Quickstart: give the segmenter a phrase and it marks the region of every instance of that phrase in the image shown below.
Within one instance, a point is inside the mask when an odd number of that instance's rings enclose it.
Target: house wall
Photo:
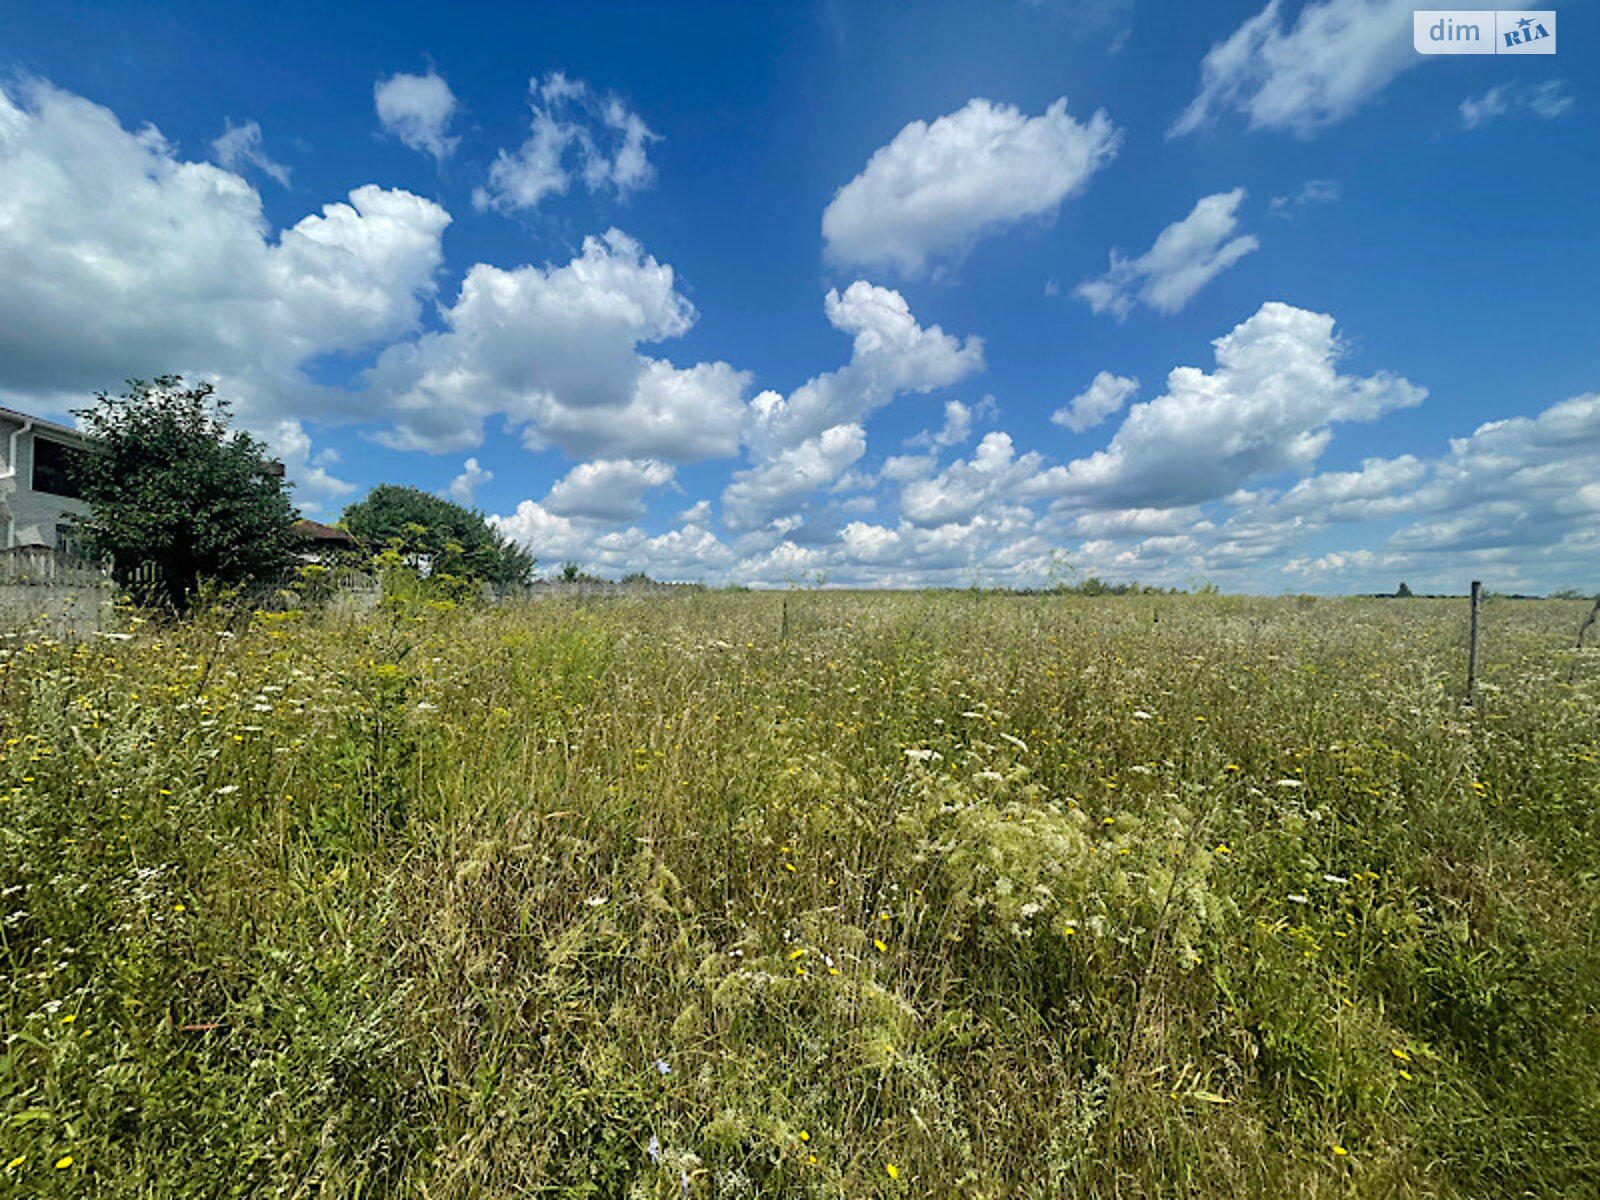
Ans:
[[[34,430],[30,429],[16,438],[16,463],[10,462],[13,434],[24,427],[22,421],[0,416],[0,521],[5,522],[0,534],[5,539],[2,548],[30,545],[58,546],[57,527],[75,515],[87,516],[90,508],[84,502],[33,490],[32,486]],[[54,440],[69,441],[63,435]]]

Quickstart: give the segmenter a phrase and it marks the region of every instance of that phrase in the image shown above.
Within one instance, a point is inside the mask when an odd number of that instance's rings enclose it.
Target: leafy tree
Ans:
[[[378,549],[395,552],[431,576],[479,580],[496,584],[529,584],[535,560],[532,555],[507,539],[478,512],[412,487],[386,484],[374,488],[364,499],[344,509],[343,524],[352,534]]]
[[[1399,585],[1395,594],[1396,598],[1409,598],[1413,597],[1413,593],[1406,582],[1402,581]]]
[[[92,513],[74,531],[90,555],[111,558],[116,581],[182,612],[192,604],[204,581],[230,586],[280,579],[293,562],[298,542],[292,528],[296,515],[280,472],[267,458],[264,445],[247,433],[228,430],[228,402],[215,397],[209,382],[186,388],[180,376],[161,376],[150,382],[130,380],[128,392],[118,397],[98,392],[96,407],[78,411],[83,430],[97,442],[97,450],[79,457],[72,468]]]

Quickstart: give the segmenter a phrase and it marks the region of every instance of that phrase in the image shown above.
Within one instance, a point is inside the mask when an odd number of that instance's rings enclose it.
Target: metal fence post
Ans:
[[[1472,581],[1471,586],[1469,639],[1469,655],[1465,702],[1468,706],[1475,704],[1475,691],[1478,666],[1480,616],[1482,585],[1480,581]]]

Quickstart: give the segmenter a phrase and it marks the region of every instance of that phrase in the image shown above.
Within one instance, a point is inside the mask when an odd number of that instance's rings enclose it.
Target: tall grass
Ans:
[[[220,614],[73,645],[22,634],[2,642],[0,788],[0,1190],[19,1195],[724,1197],[1600,1196],[1600,660],[1568,651],[1582,603],[1491,603],[1479,705],[1462,709],[1463,604],[1170,598],[811,595],[777,596],[715,594],[467,611],[413,600],[372,617]]]

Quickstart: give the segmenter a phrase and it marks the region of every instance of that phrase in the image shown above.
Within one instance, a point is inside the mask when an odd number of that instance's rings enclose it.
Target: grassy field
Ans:
[[[807,594],[777,595],[708,593],[467,611],[411,602],[362,622],[328,616],[224,614],[77,644],[20,636],[0,642],[0,916],[0,1194],[60,1196],[1038,1197],[1600,1196],[1600,655],[1569,650],[1585,604],[1495,601],[1486,606],[1482,697],[1464,711],[1465,602]]]

